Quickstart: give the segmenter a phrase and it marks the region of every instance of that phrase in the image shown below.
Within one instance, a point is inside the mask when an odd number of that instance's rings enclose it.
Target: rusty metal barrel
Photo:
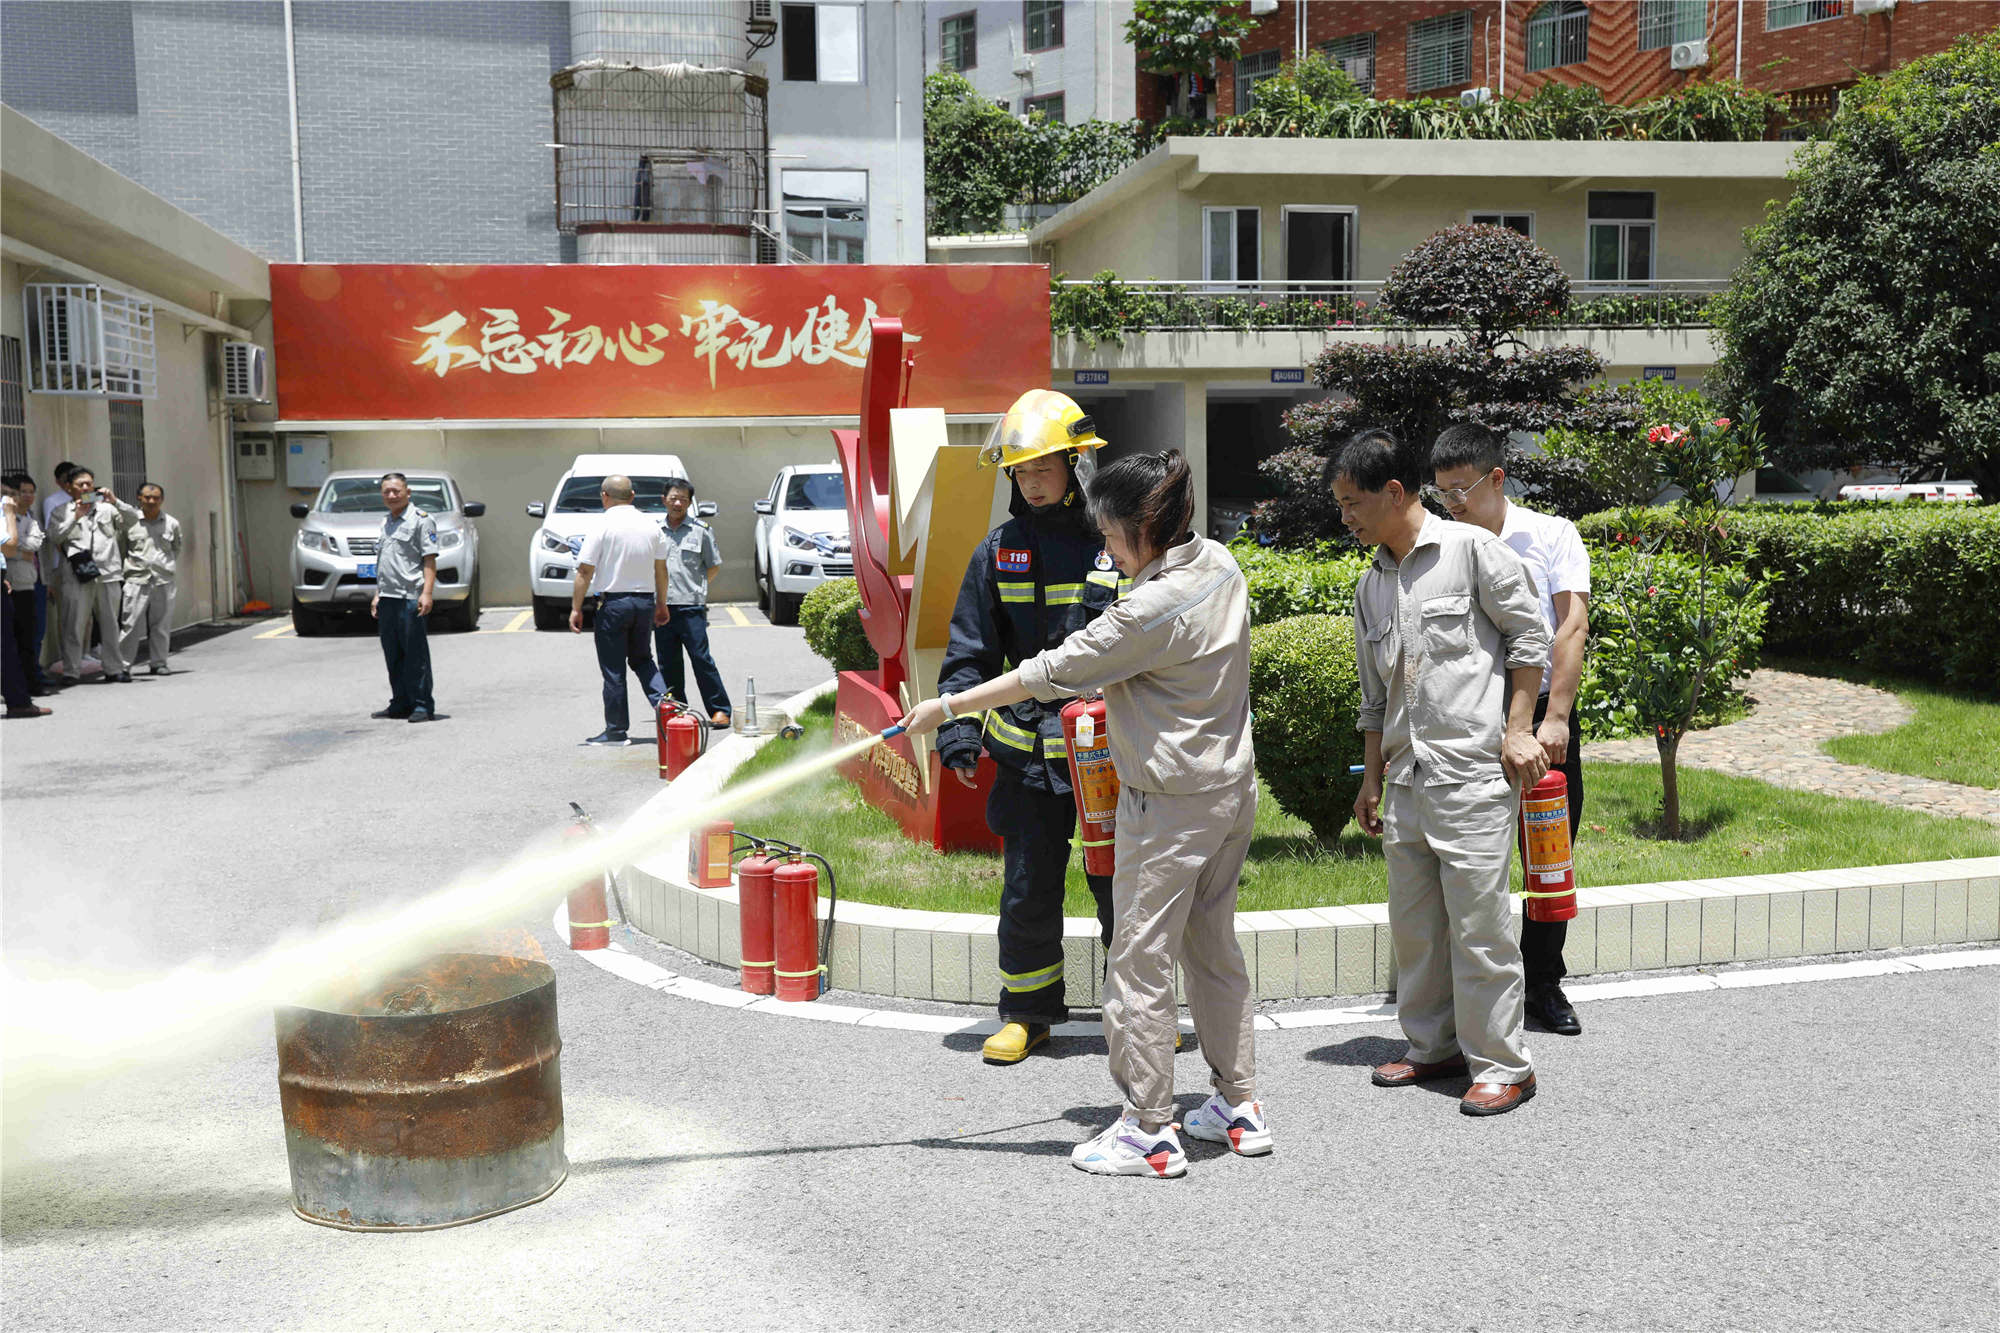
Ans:
[[[474,1221],[540,1201],[566,1179],[554,971],[544,963],[498,955],[443,954],[386,976],[364,989],[317,1007],[281,1006],[276,1015],[280,1091],[296,1213],[308,1222],[357,1231],[432,1229]]]

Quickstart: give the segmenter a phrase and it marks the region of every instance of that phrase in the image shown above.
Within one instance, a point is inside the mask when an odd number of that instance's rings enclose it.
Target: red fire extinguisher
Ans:
[[[739,898],[741,963],[740,986],[747,993],[770,996],[774,991],[775,946],[774,938],[775,874],[784,863],[766,854],[764,846],[758,843],[752,854],[738,863],[735,875]]]
[[[1521,800],[1520,842],[1525,874],[1525,917],[1535,922],[1553,922],[1574,919],[1578,913],[1568,810],[1567,779],[1561,770],[1552,768]]]
[[[570,948],[580,951],[608,948],[610,940],[610,927],[604,877],[600,874],[579,882],[567,895]],[[591,837],[592,831],[588,816],[581,816],[565,829],[565,838]]]
[[[821,987],[817,911],[819,877],[817,869],[806,862],[800,852],[794,851],[774,872],[773,925],[776,998],[785,1001],[811,1001],[818,997]]]
[[[687,705],[669,697],[663,699],[658,708],[658,753],[659,775],[664,781],[676,778],[705,750],[706,721],[697,717]]]
[[[1078,812],[1086,873],[1110,876],[1114,868],[1115,813],[1121,786],[1109,753],[1105,703],[1101,697],[1072,701],[1061,710],[1071,785]]]

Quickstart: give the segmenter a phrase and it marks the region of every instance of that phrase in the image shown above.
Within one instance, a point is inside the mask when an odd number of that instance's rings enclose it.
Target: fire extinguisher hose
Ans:
[[[838,902],[837,881],[832,867],[824,857],[816,853],[802,852],[804,858],[817,862],[825,871],[827,877],[829,902],[828,914],[822,933],[820,952],[820,969],[824,978],[830,978],[829,965],[831,936]],[[826,989],[826,982],[822,980],[822,990]]]

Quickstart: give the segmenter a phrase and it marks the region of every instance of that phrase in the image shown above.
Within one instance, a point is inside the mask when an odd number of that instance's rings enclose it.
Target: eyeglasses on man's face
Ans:
[[[1468,496],[1492,479],[1491,471],[1469,486],[1445,488],[1432,484],[1423,485],[1421,494],[1427,499],[1451,507],[1464,506]]]

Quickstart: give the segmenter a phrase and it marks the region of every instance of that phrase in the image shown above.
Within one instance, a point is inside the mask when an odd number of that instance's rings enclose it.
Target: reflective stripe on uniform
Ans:
[[[1046,584],[1045,599],[1047,605],[1075,605],[1081,601],[1084,587],[1083,583]]]
[[[1113,587],[1117,586],[1119,582],[1119,574],[1114,570],[1093,570],[1087,576],[1087,581]]]
[[[1063,965],[1060,961],[1044,968],[1021,974],[1000,973],[1002,989],[1014,992],[1031,992],[1059,983],[1063,977]]]
[[[996,710],[987,714],[986,731],[989,736],[1014,749],[1031,753],[1036,749],[1037,738],[1035,734],[1004,721]]]
[[[1067,759],[1067,750],[1065,737],[1058,735],[1042,737],[1043,750],[1046,757],[1052,759]]]
[[[996,585],[1002,602],[1012,604],[1031,604],[1034,600],[1034,583],[1030,581],[998,581]]]

